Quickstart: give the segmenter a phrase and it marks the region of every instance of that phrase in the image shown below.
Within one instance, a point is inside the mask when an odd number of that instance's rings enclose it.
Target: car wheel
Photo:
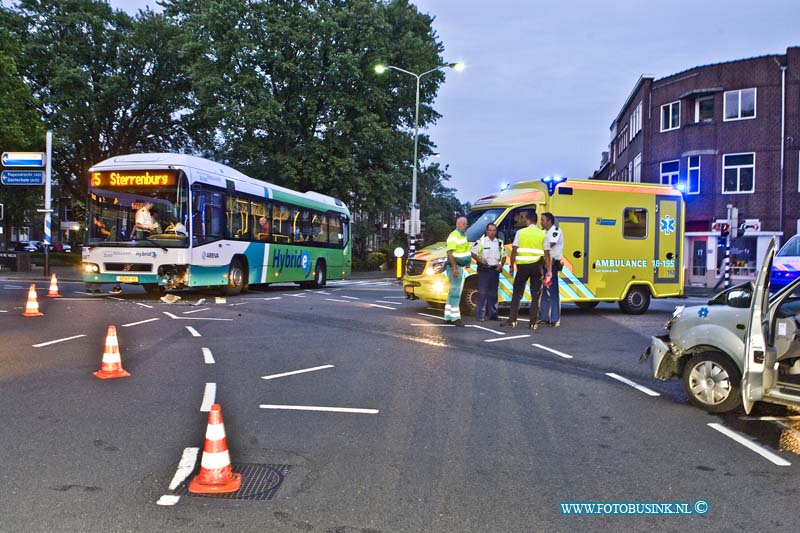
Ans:
[[[742,404],[740,387],[741,377],[740,372],[727,356],[717,352],[704,352],[691,357],[684,367],[682,380],[685,391],[691,404],[712,413],[722,413],[734,410]]]
[[[465,280],[460,302],[460,309],[462,314],[469,316],[475,316],[477,308],[478,289],[476,275]]]
[[[575,302],[575,305],[580,309],[586,311],[594,309],[600,303],[598,302],[595,301],[591,302]]]
[[[237,258],[234,258],[231,263],[229,269],[228,283],[222,290],[223,294],[227,296],[232,296],[240,294],[244,287],[245,274],[241,259]]]
[[[631,287],[623,300],[619,302],[619,307],[623,313],[630,314],[642,314],[647,311],[650,301],[650,292],[645,286],[634,286]]]

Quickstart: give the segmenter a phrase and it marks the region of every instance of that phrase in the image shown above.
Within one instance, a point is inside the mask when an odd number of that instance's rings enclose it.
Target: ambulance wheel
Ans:
[[[622,312],[628,314],[642,314],[647,311],[650,301],[650,292],[645,286],[634,286],[631,287],[623,300],[619,302],[619,307]]]
[[[468,316],[475,316],[477,308],[478,291],[477,276],[474,276],[469,278],[465,281],[461,296],[460,307],[461,313]]]
[[[716,352],[703,352],[692,357],[684,366],[682,378],[684,389],[691,404],[711,413],[723,413],[731,411],[739,407],[742,401],[740,387],[741,376],[737,368],[726,355]]]
[[[232,296],[240,294],[245,288],[245,281],[246,273],[241,259],[237,257],[232,260],[229,268],[228,283],[222,290],[223,295],[228,296]]]
[[[153,296],[158,297],[164,295],[166,291],[164,287],[154,283],[148,283],[142,285],[145,291],[149,296]]]
[[[575,302],[576,306],[580,309],[586,311],[594,309],[600,303],[598,302],[595,301],[591,302]]]

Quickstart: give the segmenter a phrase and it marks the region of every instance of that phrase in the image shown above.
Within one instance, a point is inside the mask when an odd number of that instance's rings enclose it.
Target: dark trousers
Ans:
[[[552,283],[549,288],[545,287],[543,289],[541,299],[539,320],[548,322],[555,323],[560,321],[560,305],[559,278],[558,273],[563,269],[559,260],[553,260],[552,267]]]
[[[517,271],[514,279],[513,290],[510,312],[510,320],[516,320],[517,318],[521,300],[524,294],[525,288],[530,280],[530,291],[531,295],[530,314],[531,320],[535,322],[539,314],[539,306],[542,286],[543,266],[543,261],[540,260],[532,264],[517,264]]]
[[[480,319],[486,317],[493,318],[497,318],[497,304],[500,272],[494,267],[488,267],[478,266],[478,289],[476,318]]]

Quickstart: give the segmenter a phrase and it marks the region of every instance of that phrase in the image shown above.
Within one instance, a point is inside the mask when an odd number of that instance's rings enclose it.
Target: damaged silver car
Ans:
[[[653,337],[641,360],[651,359],[654,377],[663,380],[680,377],[691,404],[713,413],[732,411],[743,404],[748,414],[755,400],[786,405],[800,405],[800,298],[795,295],[800,283],[800,277],[770,297],[769,282],[776,245],[774,239],[770,244],[755,284],[748,283],[728,289],[716,295],[704,305],[689,307],[679,306],[665,326],[669,334]]]

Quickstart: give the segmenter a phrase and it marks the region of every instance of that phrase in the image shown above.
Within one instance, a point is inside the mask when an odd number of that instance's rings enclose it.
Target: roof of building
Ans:
[[[768,55],[755,56],[751,57],[713,63],[702,65],[694,66],[678,72],[654,80],[655,83],[698,69],[741,62],[773,57],[778,58],[785,57],[785,54],[766,54]]]

